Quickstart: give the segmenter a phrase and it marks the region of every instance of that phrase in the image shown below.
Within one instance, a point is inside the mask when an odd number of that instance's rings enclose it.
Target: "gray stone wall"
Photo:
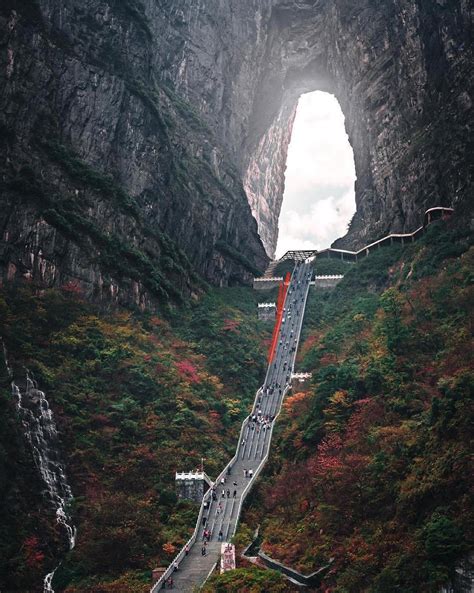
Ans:
[[[184,479],[182,480],[176,480],[175,485],[177,495],[179,499],[184,499],[191,500],[195,502],[200,503],[204,494],[208,490],[208,486],[204,479],[192,479],[188,480]]]

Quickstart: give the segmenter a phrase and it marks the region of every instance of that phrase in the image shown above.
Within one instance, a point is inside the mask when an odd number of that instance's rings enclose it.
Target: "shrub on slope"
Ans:
[[[431,592],[453,575],[454,563],[472,547],[473,507],[469,495],[471,470],[469,456],[472,446],[470,426],[474,385],[471,332],[473,298],[472,273],[474,249],[469,250],[467,234],[440,223],[422,242],[406,249],[383,249],[354,266],[332,293],[315,293],[305,321],[307,337],[300,354],[301,367],[314,373],[310,389],[287,399],[267,477],[256,494],[244,521],[251,525],[262,524],[263,548],[273,557],[308,572],[335,559],[322,587],[329,591],[387,593],[399,590],[409,593]]]
[[[196,517],[197,505],[176,499],[173,472],[198,468],[203,457],[206,471],[215,476],[232,454],[240,422],[264,372],[264,358],[256,317],[256,306],[251,289],[214,290],[189,310],[181,309],[170,321],[159,315],[141,315],[122,310],[104,312],[83,301],[73,286],[44,291],[28,284],[3,288],[0,297],[0,333],[4,338],[17,378],[24,377],[23,365],[30,369],[46,394],[59,424],[66,468],[75,498],[73,513],[78,529],[77,547],[68,556],[55,576],[55,588],[71,593],[89,591],[123,593],[149,590],[150,569],[169,562],[178,546],[188,538]],[[8,584],[1,583],[2,590],[29,592],[40,588],[38,579],[57,563],[57,555],[48,544],[51,534],[40,528],[42,511],[30,510],[21,490],[26,487],[22,472],[7,468],[16,497],[9,496],[5,513],[23,517],[21,535],[9,528],[3,550],[0,575],[8,574]],[[37,537],[37,566],[24,574],[24,541]],[[0,434],[0,452],[11,449],[9,431]],[[2,408],[11,397],[8,381],[2,383]],[[14,410],[10,405],[8,426],[16,424]],[[55,517],[48,517],[52,530]],[[61,539],[61,532],[56,530],[55,537]]]

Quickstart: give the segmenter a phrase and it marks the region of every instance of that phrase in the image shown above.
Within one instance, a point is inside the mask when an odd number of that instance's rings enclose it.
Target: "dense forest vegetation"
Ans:
[[[474,378],[472,361],[473,253],[467,232],[445,223],[436,223],[419,243],[381,249],[356,265],[317,261],[316,273],[346,273],[343,281],[332,291],[310,290],[297,369],[313,372],[311,384],[287,397],[278,423],[270,462],[250,501],[236,540],[239,550],[250,541],[258,524],[264,552],[306,573],[330,563],[317,591],[345,593],[433,592],[452,576],[455,562],[472,549],[473,509],[469,495],[471,470],[469,463]],[[1,369],[0,426],[0,508],[3,518],[0,535],[0,588],[6,592],[33,593],[60,556],[66,556],[54,579],[55,589],[69,593],[144,593],[149,590],[151,568],[168,563],[193,529],[197,506],[176,499],[173,472],[198,467],[203,456],[206,471],[214,477],[233,452],[239,425],[265,372],[265,353],[271,327],[256,321],[256,302],[276,296],[244,288],[212,289],[196,302],[154,314],[120,310],[103,310],[86,302],[73,284],[51,291],[26,283],[0,289],[0,329],[16,379],[21,383],[27,367],[46,393],[58,423],[66,468],[75,498],[71,511],[78,529],[77,548],[66,555],[63,533],[56,527],[19,425],[4,363]],[[288,593],[296,588],[277,573],[250,566],[243,560],[241,569],[209,580],[204,592]]]
[[[317,591],[349,593],[435,592],[452,577],[455,563],[472,548],[474,522],[471,490],[472,416],[474,369],[472,354],[473,272],[474,249],[469,249],[468,233],[441,222],[431,226],[422,241],[404,248],[397,246],[381,249],[356,265],[349,266],[343,281],[332,291],[314,291],[309,299],[305,320],[305,338],[300,349],[298,370],[312,371],[312,384],[287,398],[277,431],[270,463],[246,513],[237,542],[246,542],[258,524],[264,552],[306,574],[330,563]],[[265,587],[241,589],[247,591],[266,591]],[[215,591],[232,591],[222,586]]]
[[[198,507],[189,502],[176,500],[173,472],[198,468],[203,457],[206,471],[214,477],[232,454],[240,422],[265,370],[263,341],[267,331],[256,322],[256,298],[251,290],[235,288],[211,290],[197,303],[155,316],[116,310],[104,312],[84,301],[74,286],[65,286],[60,290],[42,290],[29,284],[4,287],[0,294],[0,328],[16,378],[21,384],[27,367],[46,393],[59,426],[65,464],[75,498],[72,513],[78,529],[77,547],[66,557],[54,580],[55,589],[69,593],[136,593],[149,590],[152,567],[167,564],[193,529]],[[0,404],[0,476],[2,525],[0,535],[0,589],[5,592],[38,592],[43,578],[65,552],[60,543],[66,538],[60,528],[55,528],[54,512],[41,497],[42,486],[30,457],[15,411],[6,369],[3,365]]]

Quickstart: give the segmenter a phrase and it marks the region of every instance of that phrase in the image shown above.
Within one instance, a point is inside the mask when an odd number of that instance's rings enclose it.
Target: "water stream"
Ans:
[[[26,370],[26,385],[23,392],[14,380],[12,371],[8,364],[5,347],[3,344],[5,365],[11,380],[12,394],[15,400],[16,406],[24,431],[25,436],[31,448],[34,460],[45,486],[44,493],[56,512],[56,520],[58,524],[62,525],[66,533],[70,551],[75,547],[76,529],[67,510],[73,499],[72,492],[67,480],[64,467],[59,455],[58,434],[52,411],[43,391],[39,390],[35,382]],[[53,571],[47,574],[44,579],[43,593],[55,593],[51,583],[58,567]]]

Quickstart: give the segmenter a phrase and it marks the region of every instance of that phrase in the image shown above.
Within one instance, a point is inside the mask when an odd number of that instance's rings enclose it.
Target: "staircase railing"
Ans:
[[[281,412],[284,399],[287,393],[291,389],[291,385],[287,385],[283,391],[279,407],[275,415],[274,421],[271,423],[270,434],[268,441],[267,451],[246,487],[243,491],[237,509],[236,519],[232,534],[233,536],[236,531],[240,517],[242,507],[246,497],[262,470],[269,457],[270,449],[274,427],[277,419]],[[306,304],[309,291],[309,285],[307,286],[302,311],[303,316],[306,309]],[[300,338],[303,320],[302,317],[298,330],[298,346]],[[268,365],[265,381],[267,381],[270,365]],[[291,374],[294,369],[294,362],[290,373]]]
[[[150,593],[157,593],[163,586],[169,577],[173,574],[175,565],[179,565],[185,556],[187,547],[189,551],[196,541],[198,537],[201,526],[204,513],[204,503],[208,501],[211,495],[211,487],[203,496],[198,516],[193,534],[172,561],[166,570],[151,588]],[[234,455],[221,472],[213,483],[213,485],[218,484],[222,478],[226,476],[228,471],[238,459],[239,451],[239,445],[241,441],[248,417],[248,415],[242,422],[236,451]],[[260,387],[257,391],[255,400],[257,399],[262,390]]]
[[[173,574],[175,566],[180,564],[186,554],[186,549],[190,550],[198,537],[204,512],[204,503],[211,497],[211,488],[203,496],[198,516],[193,534],[172,561],[166,570],[151,588],[150,593],[157,593],[165,584],[167,580]],[[233,536],[237,528],[243,503],[247,495],[263,468],[268,459],[275,421],[272,421],[271,425],[266,454],[262,459],[249,482],[243,491],[238,504],[236,518],[232,533]],[[212,485],[219,483],[222,478],[226,476],[239,457],[241,443],[248,418],[248,415],[242,422],[236,449],[235,454],[215,480]],[[287,385],[283,391],[279,407],[274,420],[278,417],[281,412],[283,400],[286,394],[290,389],[292,385]],[[302,315],[304,316],[309,289],[308,283],[302,310]],[[262,392],[262,386],[257,390],[254,402],[254,406]],[[267,382],[269,373],[271,369],[271,365],[267,365],[264,386]],[[298,329],[298,345],[300,338],[303,320],[302,317]],[[294,361],[291,370],[291,373],[294,369]]]

